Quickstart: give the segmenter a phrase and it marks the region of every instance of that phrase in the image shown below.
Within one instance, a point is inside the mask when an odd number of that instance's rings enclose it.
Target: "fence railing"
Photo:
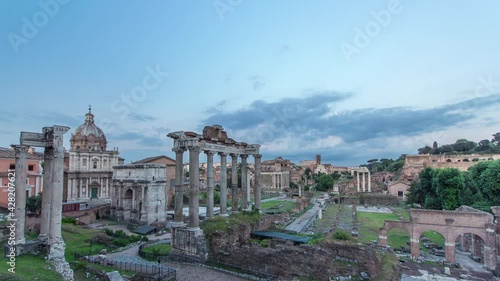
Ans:
[[[143,274],[148,276],[148,280],[174,280],[176,277],[176,270],[164,265],[148,264],[116,260],[108,258],[102,255],[86,255],[83,253],[79,253],[75,252],[74,255],[76,259],[81,260],[85,260],[92,263],[96,263],[104,266],[114,268],[119,270],[123,270],[130,271]]]

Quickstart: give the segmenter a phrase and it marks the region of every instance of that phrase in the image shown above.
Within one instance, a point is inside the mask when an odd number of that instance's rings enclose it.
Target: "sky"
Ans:
[[[2,98],[0,121],[0,147],[19,143],[20,131],[41,132],[42,126],[66,125],[72,128],[64,137],[68,150],[71,133],[84,122],[90,104],[97,124],[106,134],[109,150],[117,146],[126,163],[157,155],[175,156],[171,150],[173,141],[165,136],[172,131],[202,132],[204,126],[219,124],[237,141],[260,144],[264,161],[281,156],[296,162],[315,158],[320,153],[324,162],[339,166],[362,164],[373,158],[396,158],[402,154],[412,154],[425,145],[452,143],[461,138],[477,141],[487,139],[500,130],[500,38],[499,1],[415,1],[405,0],[375,1],[221,0],[190,1],[58,0],[23,1],[8,0],[0,2],[0,91]]]

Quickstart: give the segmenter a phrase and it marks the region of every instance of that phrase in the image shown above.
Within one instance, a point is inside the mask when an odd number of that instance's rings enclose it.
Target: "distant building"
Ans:
[[[75,130],[71,137],[70,141],[71,147],[69,153],[67,176],[67,184],[63,192],[63,201],[68,202],[83,201],[99,199],[110,202],[111,198],[110,188],[111,188],[113,172],[113,166],[120,164],[119,153],[117,147],[112,150],[107,150],[107,141],[104,133],[94,122],[94,117],[89,107],[89,111],[85,116],[85,122]]]
[[[406,184],[408,183],[398,182],[394,182],[396,183],[389,184],[388,189],[389,194],[393,196],[397,197],[402,200],[406,200],[406,198],[409,192],[410,185]]]
[[[401,174],[404,180],[412,181],[418,179],[420,171],[427,167],[436,168],[455,168],[463,171],[467,171],[467,169],[481,161],[495,160],[500,159],[500,154],[475,154],[453,155],[441,154],[437,155],[427,154],[421,155],[407,155],[405,158],[405,163],[403,166]]]
[[[43,190],[43,171],[42,166],[44,155],[43,153],[35,152],[35,148],[29,148],[27,160],[27,172],[26,193],[28,197],[36,195]],[[15,152],[13,148],[0,148],[0,208],[8,208],[8,186],[11,181],[9,179],[8,170],[15,170]]]
[[[295,165],[288,160],[281,157],[277,157],[276,159],[272,160],[263,161],[261,164],[261,184],[262,188],[267,189],[282,189],[290,187],[290,177],[292,169]]]

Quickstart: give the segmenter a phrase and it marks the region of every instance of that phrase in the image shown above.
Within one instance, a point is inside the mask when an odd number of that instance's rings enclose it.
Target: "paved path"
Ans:
[[[315,204],[312,208],[296,219],[285,228],[286,230],[291,231],[298,232],[302,232],[310,222],[316,215],[320,209],[319,204]]]

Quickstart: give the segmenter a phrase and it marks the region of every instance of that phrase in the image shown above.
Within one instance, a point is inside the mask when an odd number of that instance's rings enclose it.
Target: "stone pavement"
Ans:
[[[300,232],[302,232],[314,218],[317,214],[321,208],[320,209],[319,204],[315,204],[312,208],[293,221],[292,223],[288,225],[285,229],[289,231]]]

